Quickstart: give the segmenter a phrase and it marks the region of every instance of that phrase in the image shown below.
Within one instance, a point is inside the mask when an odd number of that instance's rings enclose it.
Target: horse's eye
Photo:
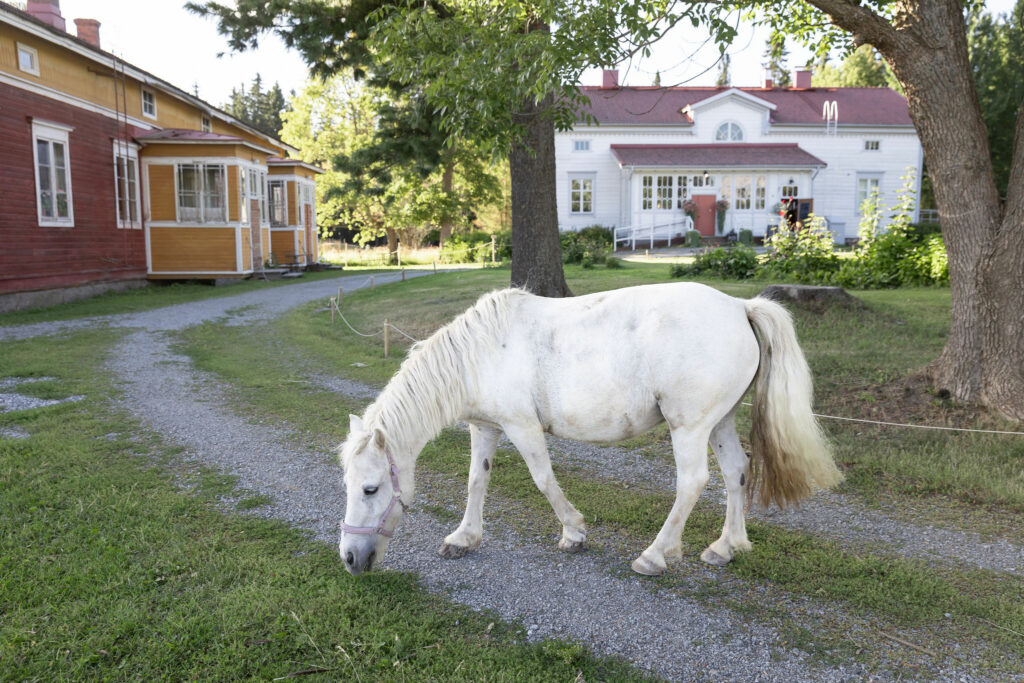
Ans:
[[[377,492],[378,488],[377,486],[365,486],[363,491],[366,496],[372,496]]]

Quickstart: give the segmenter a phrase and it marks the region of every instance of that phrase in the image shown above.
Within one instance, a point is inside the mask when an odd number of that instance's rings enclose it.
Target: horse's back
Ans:
[[[493,402],[493,409],[511,412],[524,419],[534,414],[551,433],[578,439],[608,442],[641,433],[659,423],[667,411],[680,412],[680,419],[695,420],[721,401],[737,401],[757,369],[758,345],[747,318],[743,301],[696,283],[674,283],[626,288],[565,299],[520,296],[510,300],[510,328],[501,353],[482,384],[498,390],[501,402]]]

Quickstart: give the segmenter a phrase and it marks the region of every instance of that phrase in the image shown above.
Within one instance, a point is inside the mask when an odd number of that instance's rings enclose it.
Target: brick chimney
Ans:
[[[101,24],[98,20],[83,18],[75,18],[74,22],[77,28],[77,35],[79,39],[88,43],[97,49],[101,49],[99,30]]]
[[[26,8],[27,13],[49,25],[62,31],[66,31],[66,23],[60,12],[59,0],[28,0]]]
[[[802,89],[811,88],[812,74],[811,70],[804,69],[795,71],[795,88]]]
[[[603,72],[603,77],[602,88],[616,88],[619,86],[618,79],[618,69],[605,69]]]
[[[773,81],[771,77],[766,77],[764,83],[764,88],[767,89],[772,89],[774,84],[773,85]]]

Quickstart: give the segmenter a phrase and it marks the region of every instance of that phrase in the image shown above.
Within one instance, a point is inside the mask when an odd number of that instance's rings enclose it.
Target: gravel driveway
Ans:
[[[475,608],[487,608],[524,625],[531,638],[566,637],[586,644],[598,653],[618,655],[666,678],[676,680],[793,681],[836,681],[895,678],[891,670],[857,663],[825,664],[790,646],[775,628],[747,615],[708,606],[678,591],[660,589],[654,581],[622,571],[621,560],[599,552],[570,555],[491,521],[481,548],[457,561],[440,560],[434,553],[450,527],[415,506],[398,527],[384,566],[418,573],[427,587]],[[283,428],[248,421],[232,414],[223,386],[172,350],[170,333],[206,321],[225,319],[240,326],[271,319],[302,303],[331,296],[341,284],[350,292],[366,277],[348,276],[179,305],[143,313],[0,329],[0,340],[58,333],[98,324],[134,328],[111,353],[109,367],[124,389],[124,406],[168,441],[185,447],[185,457],[236,475],[242,487],[271,496],[274,502],[255,511],[309,529],[325,543],[337,543],[337,526],[345,507],[341,471],[327,452],[297,449]],[[838,495],[819,498],[799,512],[773,515],[771,522],[805,529],[854,543],[883,539],[898,552],[914,556],[954,558],[997,570],[1021,571],[1024,549],[1009,543],[984,543],[974,534],[908,525],[862,509]],[[593,447],[559,440],[551,445],[564,458],[595,471],[614,471],[619,478],[661,476],[671,489],[671,470],[622,449]],[[913,660],[916,656],[942,680],[987,680],[949,659],[950,668],[934,671],[935,663],[895,644],[879,647],[881,661]],[[341,392],[366,398],[372,389],[340,378],[320,378]],[[797,612],[828,609],[800,599],[785,607]],[[716,581],[714,571],[700,567],[696,581]],[[429,498],[430,476],[421,477],[420,498]],[[377,276],[378,284],[394,280],[399,276]],[[858,517],[857,530],[851,530],[850,515]],[[722,495],[712,486],[708,495]]]

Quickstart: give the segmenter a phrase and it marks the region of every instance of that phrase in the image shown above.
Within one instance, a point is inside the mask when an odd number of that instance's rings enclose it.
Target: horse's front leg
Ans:
[[[482,538],[482,511],[500,431],[494,428],[470,424],[471,446],[471,459],[469,476],[467,505],[462,522],[457,529],[446,537],[438,552],[440,556],[447,558],[458,558],[480,545]]]
[[[566,498],[555,478],[552,468],[544,434],[539,425],[530,427],[504,425],[505,432],[524,458],[535,484],[548,500],[563,527],[563,532],[558,547],[567,552],[577,552],[583,549],[586,536],[584,517]]]
[[[672,427],[671,435],[677,470],[676,500],[655,540],[631,565],[632,569],[641,574],[656,576],[665,572],[667,568],[666,557],[681,557],[681,535],[687,519],[709,479],[707,448],[709,431],[701,429],[694,431],[680,427]]]

